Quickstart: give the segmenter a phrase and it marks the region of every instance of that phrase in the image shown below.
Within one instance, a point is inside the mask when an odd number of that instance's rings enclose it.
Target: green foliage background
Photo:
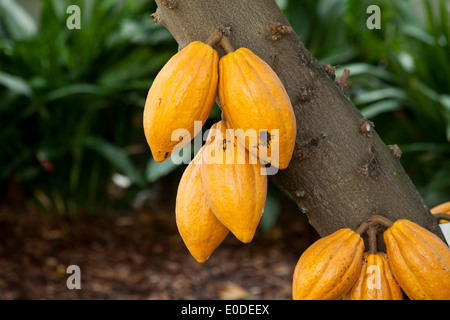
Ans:
[[[184,168],[167,161],[161,164],[155,163],[146,144],[142,128],[142,113],[147,92],[153,79],[164,64],[177,51],[177,45],[166,29],[153,23],[149,15],[157,9],[153,0],[34,0],[28,1],[0,0],[0,172],[1,200],[6,201],[13,185],[24,189],[25,197],[31,199],[44,210],[67,214],[81,210],[96,211],[129,206],[138,200],[160,201],[149,195],[157,184],[174,199],[179,177]],[[450,200],[450,32],[449,26],[450,4],[444,0],[385,0],[277,0],[279,5],[306,46],[321,63],[337,65],[337,77],[345,67],[351,71],[350,98],[366,117],[375,123],[375,128],[386,144],[398,144],[403,153],[401,162],[429,206]],[[281,207],[279,200],[285,194],[275,186],[271,185],[262,227],[266,229],[273,224]],[[66,27],[67,7],[73,3],[81,8],[82,30],[70,30]],[[381,10],[381,30],[369,30],[366,26],[369,5],[378,5]],[[218,119],[219,114],[215,108],[205,128]]]

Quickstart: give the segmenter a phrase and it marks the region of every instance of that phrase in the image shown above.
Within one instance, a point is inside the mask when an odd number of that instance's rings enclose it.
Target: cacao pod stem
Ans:
[[[205,42],[207,44],[211,46],[213,46],[221,41],[223,34],[220,30],[216,29],[208,38]]]
[[[377,224],[377,225],[381,225],[387,228],[391,227],[393,224],[393,222],[387,218],[380,215],[373,215],[368,219],[369,223],[371,222]]]
[[[368,222],[364,221],[363,221],[359,227],[354,231],[360,234],[361,236],[370,226],[370,224]]]
[[[436,218],[437,221],[444,220],[450,221],[450,214],[448,213],[437,213],[432,215]]]
[[[376,254],[378,253],[377,248],[377,230],[375,226],[370,226],[367,232],[368,233],[369,245],[369,254]]]
[[[222,36],[222,38],[220,40],[220,44],[226,52],[227,53],[233,52],[235,51],[232,45],[231,44],[230,39],[226,36]]]

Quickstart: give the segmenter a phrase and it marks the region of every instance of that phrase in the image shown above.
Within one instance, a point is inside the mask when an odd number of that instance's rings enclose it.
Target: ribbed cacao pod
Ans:
[[[443,213],[447,213],[450,214],[450,201],[449,201],[436,206],[431,209],[430,212],[433,214]],[[440,224],[449,223],[450,223],[450,221],[442,219],[440,219],[439,222]]]
[[[390,266],[393,274],[400,286],[408,297],[413,300],[446,300],[450,299],[450,248],[436,235],[409,220],[399,219],[390,226],[384,233],[384,240],[386,247]]]
[[[179,183],[176,200],[176,223],[180,234],[184,242],[191,254],[198,262],[202,263],[206,261],[215,249],[219,246],[229,233],[229,231],[216,217],[209,207],[205,196],[201,178],[201,162],[202,148],[185,170]]]
[[[238,140],[244,146],[254,155],[278,168],[283,169],[287,167],[291,159],[295,143],[296,129],[295,117],[291,102],[281,81],[268,64],[247,48],[241,48],[233,52],[228,53],[219,60],[219,97],[226,120],[231,128],[235,129]]]
[[[386,253],[381,252],[373,253],[364,252],[361,272],[358,279],[353,287],[345,296],[344,300],[403,300],[403,293],[391,272]]]
[[[176,54],[168,61],[155,78],[147,96],[143,118],[143,124],[146,138],[154,158],[158,162],[164,161],[174,152],[189,142],[200,131],[201,126],[194,127],[194,121],[201,121],[202,126],[210,114],[217,93],[218,73],[218,54],[211,46],[199,41],[194,41]],[[184,132],[178,131],[172,142],[172,135],[178,129],[185,129]],[[181,137],[187,136],[187,130],[191,139]]]
[[[256,158],[252,158],[244,147],[239,144],[225,121],[220,121],[212,126],[209,137],[211,141],[205,145],[201,170],[201,175],[207,201],[215,215],[241,242],[248,243],[253,239],[256,229],[262,215],[266,199],[267,189],[267,176],[262,174],[262,165]]]
[[[337,300],[343,297],[351,288],[355,283],[360,275],[362,264],[362,258],[364,250],[364,242],[360,235],[356,232],[348,228],[342,228],[328,236],[320,239],[311,245],[301,256],[295,268],[293,279],[293,300]]]

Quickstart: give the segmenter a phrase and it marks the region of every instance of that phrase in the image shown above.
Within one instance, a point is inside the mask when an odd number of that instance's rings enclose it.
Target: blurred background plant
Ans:
[[[153,0],[20,0],[0,0],[0,169],[1,201],[32,199],[43,210],[65,215],[83,211],[96,212],[139,205],[144,202],[156,207],[161,201],[160,195],[173,202],[184,165],[175,165],[171,162],[157,163],[152,159],[143,134],[141,119],[146,95],[153,79],[164,64],[177,50],[177,44],[166,29],[154,23],[149,15],[157,9]],[[397,144],[403,152],[402,163],[428,205],[432,206],[450,199],[450,42],[449,25],[450,5],[444,0],[376,0],[276,0],[306,46],[321,63],[337,66],[337,77],[345,67],[351,71],[350,98],[366,117],[375,123],[377,132],[387,144]],[[261,227],[266,231],[275,223],[287,193],[271,184]],[[73,3],[81,8],[81,30],[70,30],[66,27],[67,7]],[[381,30],[368,30],[366,8],[377,4],[381,10]],[[205,129],[219,119],[220,114],[215,106]]]
[[[20,185],[27,196],[31,196],[41,208],[64,214],[83,210],[96,211],[109,207],[128,204],[138,193],[161,176],[160,168],[153,166],[142,137],[141,115],[145,101],[146,93],[158,71],[177,49],[172,37],[166,29],[154,24],[149,15],[156,7],[153,1],[69,1],[61,0],[21,1],[25,6],[14,0],[0,0],[0,68],[1,160],[0,177],[4,188]],[[65,26],[69,14],[65,12],[70,4],[80,5],[81,13],[81,29],[70,30]]]

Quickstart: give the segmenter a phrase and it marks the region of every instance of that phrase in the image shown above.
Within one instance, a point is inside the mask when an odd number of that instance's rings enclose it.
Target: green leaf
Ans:
[[[173,37],[171,33],[165,28],[161,27],[153,28],[151,31],[143,30],[147,32],[141,32],[137,33],[128,40],[135,44],[145,44],[149,45],[156,46],[162,43],[169,42],[173,42]]]
[[[267,193],[266,201],[261,220],[261,225],[263,232],[268,232],[273,225],[274,225],[281,210],[281,204],[278,196],[274,188],[269,187]]]
[[[382,113],[389,112],[390,112],[401,109],[402,108],[401,104],[398,101],[390,99],[386,100],[371,104],[371,105],[362,109],[361,110],[362,115],[367,119],[371,119],[378,115]]]
[[[449,113],[450,111],[450,95],[446,95],[444,94],[440,96],[439,101]]]
[[[406,24],[399,26],[403,33],[409,36],[425,43],[431,46],[435,46],[436,42],[432,35],[429,34],[421,25]]]
[[[444,116],[446,120],[447,125],[446,126],[446,138],[449,143],[450,141],[450,95],[441,95],[439,99],[439,101],[442,105],[444,108]]]
[[[92,137],[87,137],[82,140],[82,144],[96,152],[102,156],[108,161],[125,174],[134,183],[142,187],[146,184],[141,174],[134,165],[125,150],[117,146],[116,146],[100,137],[94,137],[90,136]]]
[[[2,85],[9,89],[9,90],[19,94],[24,95],[30,97],[32,94],[32,90],[31,88],[25,80],[19,77],[8,74],[0,71],[0,85]]]
[[[173,37],[167,29],[161,26],[156,26],[148,20],[138,21],[134,19],[126,19],[118,26],[117,30],[109,35],[106,41],[107,47],[113,47],[120,44],[132,43],[135,44],[143,44],[151,46],[155,46],[161,43],[173,41]]]
[[[349,69],[351,73],[351,76],[368,75],[372,76],[388,81],[390,81],[394,79],[394,75],[387,70],[381,67],[374,66],[366,63],[352,63],[354,64],[349,64],[342,67],[342,69]],[[335,75],[338,77],[338,74]]]
[[[1,20],[3,20],[8,33],[13,39],[18,40],[22,40],[27,39],[33,37],[37,34],[37,28],[36,23],[32,16],[21,6],[15,1],[11,0],[0,0],[0,14]]]
[[[450,144],[438,143],[421,143],[417,142],[419,143],[400,144],[399,147],[403,153],[412,152],[434,152],[439,154],[442,153],[450,152]]]
[[[317,12],[319,16],[320,17],[324,20],[330,19],[330,17],[336,16],[340,16],[345,12],[346,2],[347,1],[337,0],[319,0],[317,4]]]
[[[418,81],[413,84],[413,87],[418,90],[422,93],[429,99],[433,101],[438,101],[440,97],[438,93],[427,85],[421,81]]]
[[[292,11],[291,16],[296,18],[291,19],[290,23],[296,34],[299,35],[303,42],[307,43],[310,37],[311,29],[311,16],[305,9],[302,5],[295,5]]]
[[[165,161],[160,163],[157,162],[152,158],[148,161],[147,166],[145,172],[145,177],[148,183],[152,183],[169,174],[178,168],[180,166],[173,163],[170,158]]]
[[[375,103],[374,102],[389,98],[401,101],[407,97],[407,94],[400,88],[391,87],[389,88],[384,88],[376,90],[369,91],[361,94],[355,97],[354,102],[357,104]]]
[[[330,54],[326,56],[318,58],[318,61],[322,64],[340,65],[341,64],[346,62],[350,60],[354,57],[356,53],[354,49],[349,47],[349,48],[342,49],[335,53]]]
[[[288,5],[289,1],[289,0],[276,0],[276,2],[279,7],[283,12],[284,9],[285,11]]]
[[[66,11],[68,6],[70,5],[67,0],[50,0],[52,1],[48,4],[52,6],[54,12],[53,12],[60,20],[61,21],[66,20],[64,19],[68,17]]]
[[[397,53],[397,59],[400,64],[403,68],[404,70],[410,73],[413,73],[416,69],[414,58],[410,53],[404,51]]]
[[[48,102],[56,100],[67,97],[73,95],[82,94],[103,95],[107,92],[102,88],[96,85],[90,84],[78,83],[80,84],[75,84],[69,85],[59,89],[54,90],[49,93],[45,96],[45,100]]]
[[[136,51],[138,52],[130,53],[115,64],[111,65],[108,69],[104,71],[99,80],[99,85],[110,87],[118,87],[122,88],[128,84],[129,82],[138,78],[143,78],[145,75],[158,72],[171,57],[173,53],[164,52],[158,53],[154,52],[151,56],[147,51]]]
[[[448,192],[450,189],[450,179],[448,178],[450,175],[450,163],[447,163],[440,168],[434,175],[427,185],[422,189],[420,191],[421,194],[423,194],[425,202],[434,206],[445,201],[449,200],[448,196]]]

